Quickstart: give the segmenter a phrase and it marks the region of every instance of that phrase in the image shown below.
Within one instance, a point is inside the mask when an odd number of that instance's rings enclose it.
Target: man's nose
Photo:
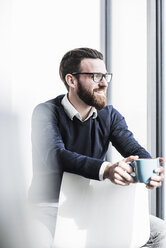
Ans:
[[[99,82],[99,86],[102,86],[107,87],[108,85],[108,84],[105,78],[103,77],[101,81]]]

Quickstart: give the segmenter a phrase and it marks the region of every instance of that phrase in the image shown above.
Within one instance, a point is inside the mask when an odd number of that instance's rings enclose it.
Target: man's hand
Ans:
[[[154,175],[152,176],[150,181],[149,184],[148,184],[145,186],[149,189],[154,189],[160,187],[162,184],[163,179],[164,181],[164,169],[161,165],[160,167],[155,169],[154,172],[158,173],[158,175]],[[160,163],[163,163],[164,161],[164,159],[162,158],[160,158]]]
[[[106,178],[110,179],[113,183],[124,186],[130,185],[128,184],[133,183],[135,182],[132,176],[130,175],[133,171],[132,167],[127,163],[130,162],[134,160],[138,159],[138,156],[130,156],[115,164],[111,165],[109,164],[106,168],[104,174],[104,179]]]

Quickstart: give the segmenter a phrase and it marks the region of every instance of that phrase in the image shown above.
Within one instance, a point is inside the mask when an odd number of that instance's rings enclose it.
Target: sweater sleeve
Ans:
[[[111,115],[112,122],[110,134],[110,139],[113,145],[119,152],[123,157],[127,157],[133,155],[137,155],[141,158],[151,158],[151,156],[135,139],[132,132],[128,129],[128,127],[124,118],[118,111],[113,108],[112,113],[112,117]]]
[[[55,110],[53,106],[51,107],[47,104],[39,104],[35,109],[32,116],[32,138],[33,160],[36,165],[36,169],[41,171],[42,173],[44,172],[48,173],[52,171],[65,171],[69,172],[83,176],[87,178],[99,180],[99,174],[100,168],[103,162],[103,160],[98,159],[82,155],[75,152],[72,152],[66,149],[64,144],[62,138],[58,125],[58,115]]]

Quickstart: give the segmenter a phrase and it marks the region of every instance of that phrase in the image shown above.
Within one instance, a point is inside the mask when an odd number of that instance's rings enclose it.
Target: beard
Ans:
[[[79,81],[78,82],[78,89],[77,93],[80,99],[85,103],[90,106],[92,106],[96,108],[97,110],[101,110],[102,108],[106,106],[106,94],[102,95],[95,95],[95,92],[106,91],[105,88],[107,88],[103,86],[97,89],[94,89],[93,92],[91,92],[83,87]]]

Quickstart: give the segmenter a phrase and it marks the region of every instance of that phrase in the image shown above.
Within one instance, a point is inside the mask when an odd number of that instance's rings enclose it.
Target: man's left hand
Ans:
[[[161,166],[157,168],[153,171],[159,174],[157,175],[153,175],[150,180],[150,182],[145,186],[149,189],[154,189],[160,187],[161,187],[162,183],[162,182],[164,179],[164,168]],[[159,158],[161,164],[162,162],[163,164],[164,160],[163,158]]]

